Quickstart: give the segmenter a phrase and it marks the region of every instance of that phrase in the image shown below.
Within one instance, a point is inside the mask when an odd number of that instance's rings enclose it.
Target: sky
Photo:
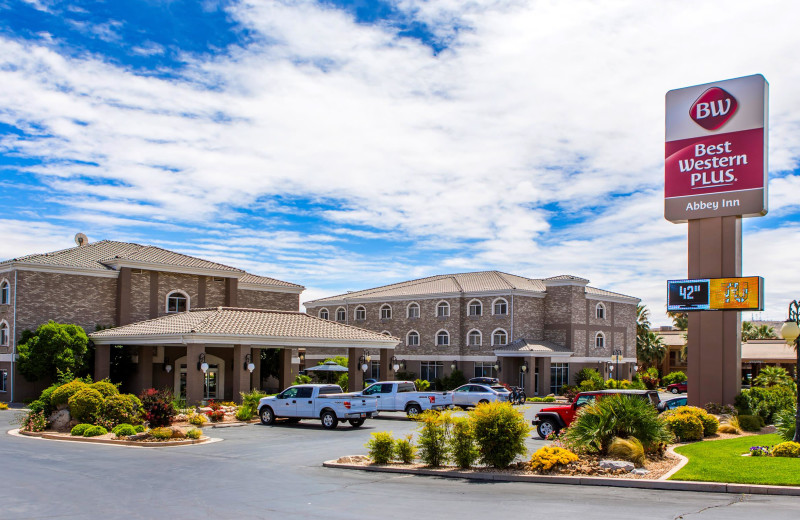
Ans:
[[[653,324],[665,324],[666,280],[686,278],[687,225],[669,223],[663,218],[664,96],[671,89],[759,73],[770,82],[769,214],[743,222],[743,275],[765,277],[766,309],[743,318],[784,320],[789,301],[800,298],[800,89],[799,33],[800,5],[797,1],[513,0],[155,0],[99,1],[0,0],[0,259],[67,248],[78,231],[95,240],[110,239],[156,245],[306,286],[301,301],[437,274],[493,269],[534,278],[570,274],[590,279],[590,285],[638,297],[650,308]]]

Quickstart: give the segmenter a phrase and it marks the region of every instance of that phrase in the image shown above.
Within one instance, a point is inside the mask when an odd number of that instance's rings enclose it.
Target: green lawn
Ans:
[[[770,434],[728,439],[724,440],[699,442],[676,448],[676,452],[688,458],[690,462],[669,479],[676,480],[701,481],[775,485],[800,485],[800,458],[758,457],[741,457],[743,453],[748,453],[751,446],[772,446],[783,441],[778,435]]]

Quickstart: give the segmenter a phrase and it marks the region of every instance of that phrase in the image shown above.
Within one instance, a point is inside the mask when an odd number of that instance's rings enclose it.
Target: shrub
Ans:
[[[394,450],[396,457],[404,463],[409,464],[413,462],[416,454],[416,448],[411,441],[412,437],[410,433],[407,437],[396,439]]]
[[[475,444],[474,433],[469,419],[462,417],[453,418],[452,433],[450,440],[450,450],[453,460],[459,468],[470,468],[478,458],[479,453]]]
[[[666,424],[674,434],[679,441],[690,441],[701,440],[703,437],[703,423],[696,415],[688,413],[683,413],[679,414],[675,414],[665,417]]]
[[[192,428],[186,432],[186,437],[194,440],[199,439],[202,435],[202,430],[197,428]]]
[[[94,425],[86,423],[82,423],[77,425],[72,428],[70,434],[73,436],[83,436],[86,430]]]
[[[119,394],[117,386],[110,382],[110,381],[106,379],[104,380],[92,383],[89,386],[94,389],[101,393],[103,397],[107,397]]]
[[[788,441],[776,445],[772,448],[771,452],[772,456],[777,457],[791,457],[796,458],[800,457],[800,443],[792,442],[793,441]]]
[[[54,410],[54,406],[51,402],[52,393],[61,385],[57,383],[52,385],[44,390],[43,390],[38,399],[32,402],[28,406],[29,410],[37,412],[42,411],[46,417],[50,416]]]
[[[733,405],[722,405],[718,403],[710,402],[703,406],[707,412],[711,414],[722,415],[735,415],[737,412]]]
[[[135,424],[134,429],[136,433],[141,433],[145,431],[145,426],[141,424],[140,425],[136,425]]]
[[[506,468],[519,455],[525,455],[527,451],[525,441],[530,431],[530,427],[522,414],[518,412],[507,402],[492,402],[478,405],[470,415],[470,420],[480,459],[485,464],[500,468]]]
[[[42,411],[35,412],[33,411],[28,411],[16,416],[14,420],[16,423],[20,424],[20,429],[24,431],[33,432],[40,432],[45,430],[47,426],[47,419]]]
[[[753,446],[749,448],[750,455],[753,457],[765,457],[770,456],[770,448],[766,446]]]
[[[764,419],[757,415],[738,415],[737,417],[740,428],[745,431],[752,432],[758,432],[765,426]]]
[[[578,456],[572,452],[564,448],[553,446],[545,446],[536,451],[532,456],[530,462],[531,469],[544,472],[549,471],[556,467],[565,466],[578,460]]]
[[[188,418],[189,423],[195,426],[202,426],[208,422],[206,415],[202,414],[192,413]]]
[[[259,402],[261,398],[266,397],[267,394],[260,391],[254,388],[251,392],[247,393],[242,392],[240,394],[242,398],[242,406],[250,407],[250,410],[257,410]]]
[[[149,432],[152,437],[157,440],[167,440],[173,437],[173,432],[171,428],[167,427],[157,427],[150,430]]]
[[[563,385],[561,389],[561,395],[567,398],[568,402],[572,402],[580,391],[580,389],[576,386],[567,385]]]
[[[393,438],[391,432],[373,432],[370,439],[365,446],[369,449],[369,457],[377,464],[385,464],[389,463],[393,456],[395,443]]]
[[[622,460],[633,462],[636,467],[643,467],[645,460],[645,456],[644,449],[641,443],[638,439],[634,438],[627,439],[615,438],[609,447],[608,454],[613,457]]]
[[[685,373],[681,371],[676,371],[668,374],[663,377],[660,383],[665,386],[676,383],[681,383],[687,381],[687,377]]]
[[[442,378],[438,381],[437,388],[443,390],[452,390],[462,385],[467,383],[467,379],[462,371],[456,369],[451,372],[451,374]]]
[[[112,433],[117,437],[124,437],[136,434],[136,431],[132,425],[128,424],[119,424],[112,429]]]
[[[142,403],[137,397],[131,394],[115,394],[106,397],[101,406],[100,415],[106,422],[113,425],[124,424],[133,424],[141,422]]]
[[[92,425],[83,432],[83,437],[92,437],[104,435],[108,433],[105,427],[100,426]]]
[[[585,381],[589,381],[593,380],[601,385],[603,384],[603,377],[597,370],[590,368],[583,368],[577,372],[574,379],[575,385],[578,386]]]
[[[449,440],[452,421],[451,415],[447,412],[439,412],[432,410],[428,410],[418,415],[416,420],[420,423],[418,441],[418,448],[420,459],[427,465],[433,467],[437,467],[447,462],[449,455]]]
[[[778,385],[788,385],[792,384],[792,378],[784,368],[779,367],[765,366],[752,381],[752,386],[766,387],[770,387]]]
[[[422,392],[427,391],[430,387],[430,382],[426,380],[420,379],[416,379],[414,382],[416,387],[418,391]]]
[[[773,386],[768,388],[755,387],[743,390],[735,399],[735,404],[737,409],[741,415],[758,415],[762,417],[767,424],[772,423],[776,414],[785,409],[789,408],[793,408],[796,402],[796,395],[793,387],[787,386]]]
[[[703,426],[703,436],[709,436],[715,434],[719,427],[719,420],[701,408],[690,406],[683,406],[663,413],[662,417],[668,417],[674,415],[687,414],[696,416],[701,422]]]
[[[157,390],[152,388],[146,390],[139,396],[144,414],[144,418],[151,427],[161,427],[168,426],[171,422],[175,414],[175,410],[172,403],[173,397],[172,392],[168,389]]]
[[[54,389],[50,395],[50,402],[53,407],[57,407],[63,405],[67,405],[69,400],[74,394],[83,389],[89,386],[81,380],[74,380]]]
[[[0,402],[0,410],[7,410],[9,407],[8,403],[2,402]]]
[[[295,378],[293,382],[290,384],[293,386],[295,385],[308,384],[312,382],[312,378],[309,376],[301,374],[298,374]]]
[[[252,418],[254,414],[252,409],[247,406],[242,406],[237,409],[235,416],[237,420],[242,421],[248,421]]]
[[[593,403],[583,406],[574,421],[564,433],[566,440],[578,449],[605,454],[615,437],[638,439],[649,452],[660,443],[669,441],[672,437],[663,420],[659,418],[656,409],[648,402],[635,396],[625,395],[614,395],[605,397]]]
[[[733,434],[740,434],[740,430],[731,424],[729,423],[724,423],[719,425],[718,433]]]
[[[794,437],[796,426],[796,411],[791,409],[787,409],[778,413],[775,421],[775,425],[780,436],[786,441],[791,441]]]
[[[69,399],[68,404],[71,416],[81,422],[93,423],[99,415],[100,410],[103,403],[103,396],[95,389],[86,386],[72,395]]]

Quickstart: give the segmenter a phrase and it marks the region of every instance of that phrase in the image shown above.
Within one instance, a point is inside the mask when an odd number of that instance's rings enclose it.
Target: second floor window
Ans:
[[[450,314],[450,307],[448,303],[446,302],[440,302],[437,306],[437,317],[448,317]]]
[[[474,330],[469,332],[468,337],[468,346],[480,346],[482,342],[481,339],[481,334],[478,330]]]
[[[366,318],[366,311],[365,307],[361,306],[360,306],[355,309],[355,319],[358,320],[365,320]]]
[[[419,346],[420,341],[420,337],[418,333],[416,331],[412,331],[408,333],[407,338],[407,345],[410,346]]]
[[[420,314],[420,308],[418,304],[416,303],[411,303],[408,307],[408,318],[419,318]]]
[[[437,333],[436,342],[437,346],[446,346],[450,344],[449,339],[449,333],[446,331],[440,331]]]
[[[184,293],[178,292],[173,292],[168,295],[167,300],[167,307],[166,312],[171,313],[186,312],[189,307],[189,302],[188,298]]]
[[[388,305],[383,305],[380,310],[380,315],[381,319],[391,319],[392,317],[392,307],[387,304]]]
[[[346,312],[345,308],[341,307],[336,310],[336,321],[341,322],[345,322],[346,320]]]
[[[0,346],[9,346],[9,328],[6,322],[2,322],[0,325]]]
[[[10,285],[8,281],[3,281],[2,285],[0,285],[0,304],[10,304]]]
[[[508,302],[504,299],[499,299],[494,301],[493,306],[493,315],[504,315],[508,314]]]
[[[322,319],[328,320],[329,318],[329,314],[327,309],[322,309],[319,314],[319,317]]]
[[[482,314],[482,305],[480,301],[474,300],[470,302],[469,307],[469,315],[472,316],[481,316]]]

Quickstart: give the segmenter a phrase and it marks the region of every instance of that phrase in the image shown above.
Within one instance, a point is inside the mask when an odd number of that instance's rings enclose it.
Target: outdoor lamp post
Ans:
[[[521,372],[526,373],[528,369],[528,362],[529,361],[525,360],[520,367]]]
[[[397,372],[400,368],[400,365],[396,357],[394,356],[393,355],[390,361],[392,366],[393,371]]]
[[[362,371],[365,372],[367,371],[369,367],[367,363],[368,359],[368,355],[364,355],[362,354],[359,359],[359,364]]]
[[[788,318],[781,327],[781,334],[788,344],[793,344],[796,351],[796,361],[795,376],[796,382],[800,383],[800,302],[794,300],[789,305],[788,314]],[[800,388],[798,388],[797,397],[795,431],[793,438],[793,442],[800,442]]]
[[[172,365],[170,364],[169,359],[165,357],[164,363],[163,366],[163,370],[167,372],[168,373],[170,373],[172,369]]]
[[[207,362],[206,361],[205,353],[200,353],[199,356],[197,365],[197,369],[202,371],[205,374],[208,370],[209,366]]]
[[[614,349],[613,352],[616,364],[616,369],[615,371],[617,379],[621,378],[620,377],[619,368],[619,361],[623,353],[621,349]]]
[[[457,361],[455,360],[453,360],[450,366],[451,370],[456,370],[457,366]]]
[[[252,358],[251,354],[248,353],[245,357],[244,365],[244,369],[249,370],[250,373],[254,372],[255,366],[252,362]]]
[[[501,367],[499,363],[496,362],[493,367],[498,373],[501,371]]]

